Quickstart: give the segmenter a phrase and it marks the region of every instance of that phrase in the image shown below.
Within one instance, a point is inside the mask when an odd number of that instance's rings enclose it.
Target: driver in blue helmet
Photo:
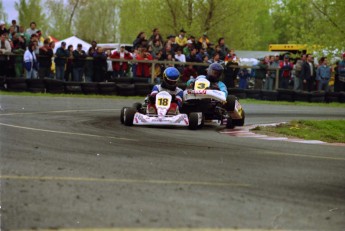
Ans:
[[[174,67],[169,67],[164,70],[163,76],[163,80],[161,84],[158,84],[154,86],[150,95],[149,96],[149,103],[154,106],[155,101],[155,97],[157,93],[161,91],[165,91],[172,95],[172,107],[176,106],[181,109],[183,95],[183,91],[181,88],[177,87],[177,82],[180,76],[180,72]]]
[[[208,79],[210,82],[210,88],[219,90],[225,93],[226,98],[228,94],[228,93],[226,85],[221,81],[220,80],[222,74],[224,70],[224,68],[221,64],[217,63],[211,63],[207,70],[207,74],[206,79]],[[199,76],[195,79],[192,79],[188,80],[187,85],[187,86],[192,87],[196,79],[201,78],[205,78],[205,76],[201,75],[203,76]]]

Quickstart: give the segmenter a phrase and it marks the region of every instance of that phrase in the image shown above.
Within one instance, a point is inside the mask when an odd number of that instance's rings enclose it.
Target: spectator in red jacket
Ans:
[[[150,78],[151,75],[150,70],[151,64],[149,63],[139,63],[137,64],[136,73],[136,77],[139,77]],[[147,51],[146,47],[139,47],[137,56],[136,57],[137,60],[153,60],[153,59],[152,55],[148,52]]]
[[[112,61],[112,65],[114,74],[114,78],[116,78],[126,76],[126,75],[128,68],[128,62],[116,61]],[[133,58],[131,54],[127,51],[125,50],[125,46],[121,44],[119,52],[117,49],[110,57],[110,58],[115,59],[121,59],[132,60]]]

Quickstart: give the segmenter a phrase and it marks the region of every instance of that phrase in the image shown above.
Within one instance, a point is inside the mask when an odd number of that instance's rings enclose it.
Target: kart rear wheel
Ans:
[[[200,125],[198,125],[199,117],[199,113],[193,112],[189,114],[189,129],[194,130],[198,129]]]
[[[235,126],[231,117],[229,116],[227,119],[226,128],[231,129],[233,129]]]
[[[127,108],[124,113],[124,124],[127,126],[132,126],[133,124],[133,122],[134,116],[137,111],[133,108]]]
[[[233,95],[228,95],[226,99],[226,104],[224,106],[227,111],[234,111],[235,109],[235,103],[237,99],[237,97]]]
[[[244,126],[245,118],[245,113],[243,109],[241,114],[242,118],[238,120],[237,119],[235,125],[238,126]]]
[[[124,124],[124,117],[125,111],[130,107],[124,107],[121,109],[120,118],[121,124]]]

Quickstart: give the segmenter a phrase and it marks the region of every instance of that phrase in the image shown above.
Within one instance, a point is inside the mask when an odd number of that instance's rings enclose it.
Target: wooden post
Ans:
[[[152,63],[151,70],[151,82],[153,85],[154,81],[155,67],[155,63]]]
[[[275,89],[276,91],[279,87],[279,68],[277,68],[276,71],[276,78],[275,85]]]

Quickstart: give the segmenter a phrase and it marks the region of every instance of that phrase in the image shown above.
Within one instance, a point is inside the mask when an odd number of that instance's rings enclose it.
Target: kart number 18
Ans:
[[[167,106],[169,103],[169,99],[165,98],[158,98],[158,105],[161,106]]]

